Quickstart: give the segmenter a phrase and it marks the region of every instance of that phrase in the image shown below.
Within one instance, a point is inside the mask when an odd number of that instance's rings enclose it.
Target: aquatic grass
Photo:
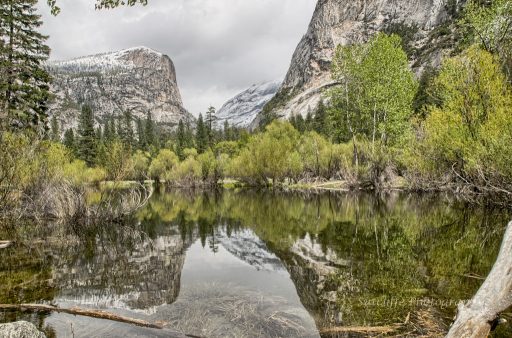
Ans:
[[[186,332],[208,337],[220,336],[225,337],[269,337],[301,337],[315,335],[316,329],[313,322],[307,322],[307,313],[297,305],[289,304],[285,298],[274,296],[251,290],[245,290],[239,287],[212,282],[214,283],[201,283],[182,291],[178,300],[165,311],[167,326]]]

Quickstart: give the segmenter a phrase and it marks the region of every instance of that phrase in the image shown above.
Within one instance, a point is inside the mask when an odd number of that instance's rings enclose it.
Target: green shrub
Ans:
[[[107,178],[107,174],[105,170],[99,167],[93,168],[89,168],[84,161],[80,160],[75,160],[63,166],[63,177],[70,182],[73,186],[82,186],[88,184],[98,183],[105,180]]]
[[[201,163],[192,156],[190,156],[183,161],[177,164],[170,173],[169,177],[169,181],[179,185],[193,186],[200,182],[202,177],[202,170]]]
[[[148,174],[150,162],[150,154],[141,150],[137,150],[132,156],[133,173],[132,174],[133,178],[136,180],[142,181],[148,178]]]
[[[161,149],[156,158],[153,159],[149,168],[149,176],[159,183],[162,180],[168,180],[174,167],[178,164],[179,160],[177,155],[169,149]]]

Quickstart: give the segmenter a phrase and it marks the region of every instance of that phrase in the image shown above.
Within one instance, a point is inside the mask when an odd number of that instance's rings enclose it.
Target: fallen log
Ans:
[[[142,327],[158,329],[163,329],[162,325],[145,321],[140,319],[135,319],[114,314],[109,312],[98,310],[93,310],[76,308],[60,308],[52,305],[36,304],[0,304],[0,309],[19,310],[44,311],[62,313],[84,316],[115,321],[131,324]]]
[[[395,325],[383,326],[378,326],[368,327],[364,326],[342,327],[336,327],[324,328],[320,330],[320,334],[331,334],[344,333],[367,334],[382,334],[380,335],[392,333],[404,326],[401,324],[393,324]]]
[[[9,247],[15,243],[12,241],[7,241],[3,240],[5,241],[0,241],[0,249],[4,249]]]
[[[508,225],[503,239],[498,257],[490,273],[474,297],[466,304],[459,304],[457,316],[446,337],[449,338],[474,338],[487,337],[493,324],[497,319],[498,315],[512,305],[512,221]]]

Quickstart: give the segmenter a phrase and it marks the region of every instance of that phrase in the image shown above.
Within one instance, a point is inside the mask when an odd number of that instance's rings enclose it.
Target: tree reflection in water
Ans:
[[[0,296],[2,302],[29,302],[46,301],[110,309],[135,316],[165,321],[168,326],[196,334],[223,336],[230,331],[235,336],[287,336],[309,336],[332,326],[374,326],[401,323],[408,317],[415,326],[415,334],[434,334],[444,331],[454,314],[457,301],[470,298],[482,282],[477,276],[485,277],[494,262],[509,215],[504,211],[475,207],[447,197],[391,194],[383,196],[333,193],[307,194],[260,191],[174,191],[156,193],[144,209],[124,224],[99,225],[73,232],[58,230],[49,231],[48,240],[28,255],[23,245],[2,252]],[[235,274],[241,267],[224,270],[224,276],[215,275],[214,267],[221,268],[224,257],[242,262],[255,271],[253,282]],[[287,279],[298,299],[295,305],[293,296],[277,297],[286,287],[265,293],[258,289],[257,283],[278,284]],[[186,252],[192,252],[199,257],[196,263]],[[210,264],[200,269],[198,263],[202,259]],[[14,320],[4,314],[3,321]],[[188,276],[182,276],[185,265]],[[508,327],[499,329],[507,334]],[[314,320],[312,329],[308,317]]]

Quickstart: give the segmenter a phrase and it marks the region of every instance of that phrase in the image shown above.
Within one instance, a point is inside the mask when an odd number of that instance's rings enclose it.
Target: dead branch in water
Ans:
[[[122,316],[117,315],[109,312],[98,310],[90,310],[86,309],[74,308],[69,309],[56,307],[56,306],[40,304],[0,304],[0,309],[26,310],[37,311],[45,311],[77,315],[109,320],[131,324],[138,326],[143,327],[158,329],[163,329],[163,326],[155,323],[151,323],[143,320],[130,318]]]
[[[487,337],[490,331],[493,322],[501,312],[505,310],[512,305],[512,222],[510,222],[505,233],[498,257],[490,273],[474,297],[466,304],[459,304],[457,317],[446,337],[449,338],[472,338]]]
[[[151,323],[143,320],[126,317],[114,314],[109,312],[98,310],[81,309],[76,307],[69,309],[56,307],[56,306],[41,304],[0,304],[0,309],[8,310],[35,311],[35,312],[44,311],[62,313],[84,316],[95,318],[102,319],[131,324],[141,327],[163,330],[165,331],[169,338],[202,338],[198,336],[186,334],[180,332],[164,329],[163,325],[156,323]]]
[[[328,334],[345,333],[368,334],[388,334],[396,331],[401,328],[404,324],[395,324],[387,326],[364,327],[366,326],[344,327],[333,327],[327,328],[320,330],[320,334]]]

